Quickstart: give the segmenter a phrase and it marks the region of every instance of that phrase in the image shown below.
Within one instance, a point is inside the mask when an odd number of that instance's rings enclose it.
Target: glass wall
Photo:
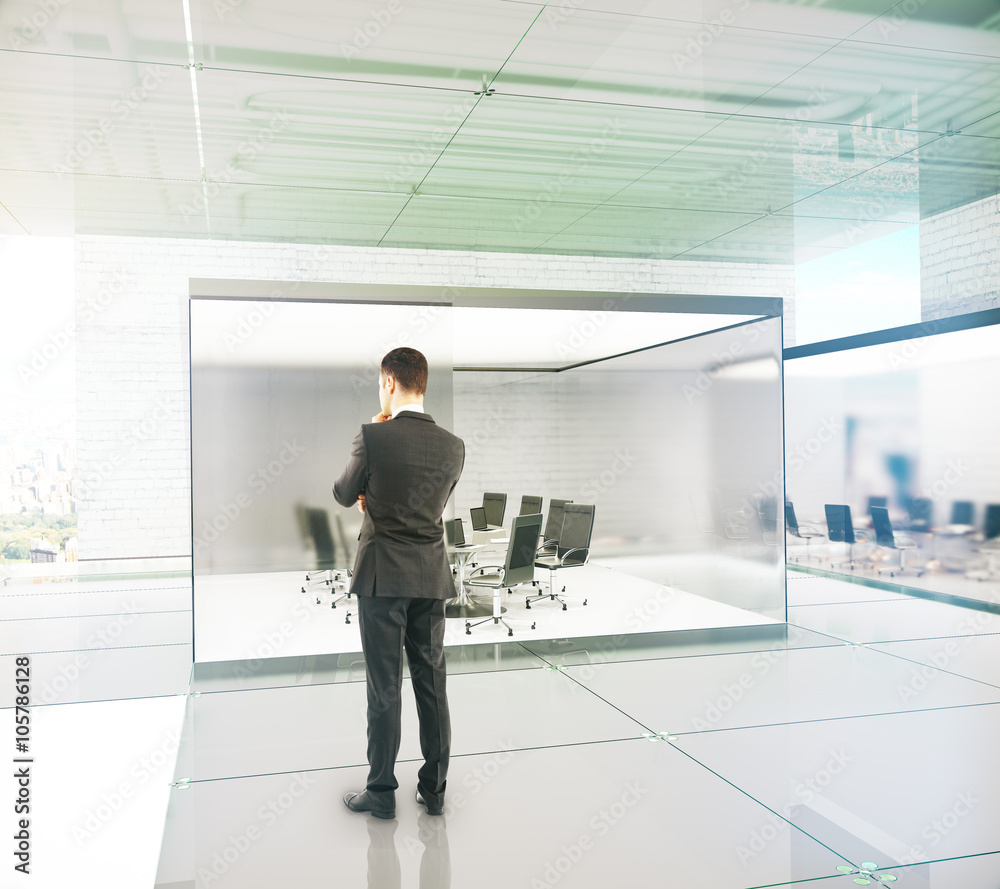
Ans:
[[[995,457],[1000,440],[1000,424],[989,393],[1000,370],[1000,327],[996,323],[969,329],[940,331],[949,321],[886,333],[887,342],[835,350],[789,358],[785,363],[787,491],[797,523],[816,538],[790,538],[789,560],[794,564],[889,581],[917,589],[980,599],[995,595],[990,582],[1000,580],[990,540],[1000,533],[1000,482]],[[831,542],[826,506],[848,507],[856,543]],[[843,537],[836,527],[832,538]]]

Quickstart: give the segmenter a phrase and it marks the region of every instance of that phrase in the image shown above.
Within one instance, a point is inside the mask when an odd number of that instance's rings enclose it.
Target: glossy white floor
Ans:
[[[1000,714],[1000,616],[835,580],[794,575],[789,578],[789,625],[630,636],[490,642],[449,649],[454,748],[446,815],[430,818],[411,799],[417,765],[413,703],[405,704],[396,820],[384,822],[346,811],[339,798],[364,784],[364,676],[352,654],[200,665],[185,698],[190,617],[170,582],[154,584],[166,624],[124,608],[86,609],[81,630],[59,629],[57,618],[32,657],[39,699],[47,685],[56,702],[85,699],[100,686],[128,700],[35,707],[34,873],[23,885],[42,887],[362,887],[601,887],[636,884],[729,889],[786,885],[897,885],[933,889],[996,889],[1000,881],[1000,772],[995,763]],[[4,660],[11,661],[19,622],[40,621],[9,587],[4,591]],[[90,645],[71,680],[68,656],[96,637],[110,640],[105,648]],[[114,591],[128,605],[129,588]]]

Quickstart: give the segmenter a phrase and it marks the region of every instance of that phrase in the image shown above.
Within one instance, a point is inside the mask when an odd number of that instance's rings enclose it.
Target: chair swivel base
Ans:
[[[465,625],[466,635],[471,635],[472,628],[492,620],[497,626],[501,623],[506,627],[508,636],[513,636],[513,629],[503,617],[496,617],[491,615],[474,623],[467,621]],[[536,624],[533,620],[531,624],[531,629],[536,629]]]
[[[559,593],[554,593],[551,589],[547,592],[542,592],[526,598],[525,603],[525,607],[530,610],[532,601],[537,601],[547,599],[560,602],[563,611],[567,611],[567,604],[563,596],[566,592],[566,588],[564,585]],[[586,606],[588,601],[585,597],[582,601],[582,605]]]

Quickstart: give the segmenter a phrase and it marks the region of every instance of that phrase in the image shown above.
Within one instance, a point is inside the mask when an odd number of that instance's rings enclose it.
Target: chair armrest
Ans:
[[[585,564],[589,559],[589,548],[585,547],[569,549],[559,560],[561,566],[564,566],[567,558],[571,553],[578,552],[584,552],[587,554],[581,564]]]

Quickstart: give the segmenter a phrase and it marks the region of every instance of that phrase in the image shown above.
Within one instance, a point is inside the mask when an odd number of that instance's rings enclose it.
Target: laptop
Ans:
[[[453,521],[446,523],[446,527],[451,529],[448,534],[449,539],[448,541],[450,545],[457,548],[466,547],[470,547],[474,545],[465,541],[463,522],[461,518],[456,518]]]
[[[486,510],[482,507],[472,507],[470,510],[472,525],[474,531],[483,531],[488,530],[488,525],[486,517]]]

